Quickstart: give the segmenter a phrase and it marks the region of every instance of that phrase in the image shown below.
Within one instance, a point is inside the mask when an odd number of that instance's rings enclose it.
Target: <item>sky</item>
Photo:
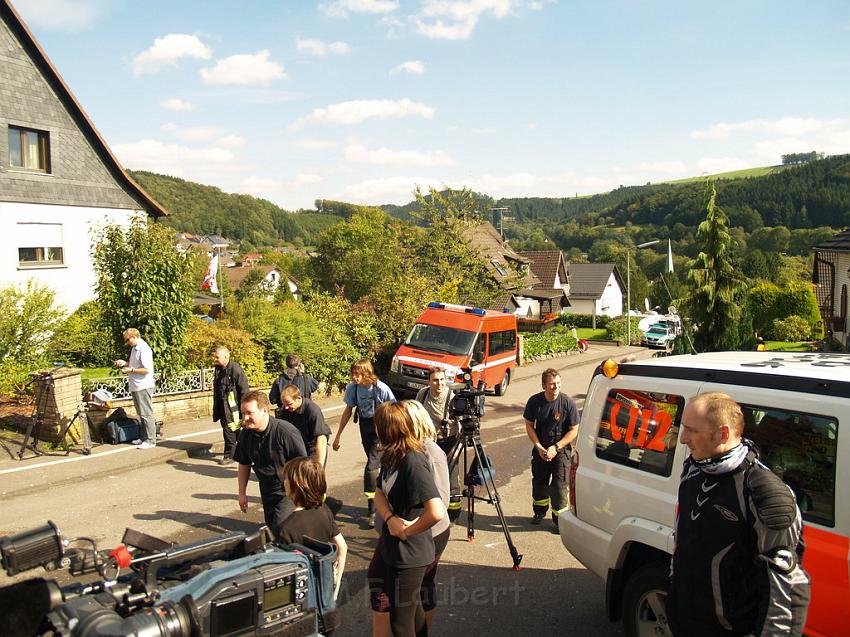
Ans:
[[[850,153],[850,2],[838,1],[685,0],[11,0],[125,168],[153,171],[267,199],[289,210],[312,208],[317,198],[364,204],[403,204],[412,200],[415,187],[465,187],[495,197],[565,197],[609,191],[614,188],[780,163],[782,154],[815,151],[831,154]]]

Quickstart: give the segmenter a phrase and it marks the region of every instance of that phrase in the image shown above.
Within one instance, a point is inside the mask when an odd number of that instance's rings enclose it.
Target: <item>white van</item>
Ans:
[[[679,479],[688,448],[678,443],[680,418],[687,399],[705,392],[722,391],[737,399],[745,415],[744,436],[756,442],[762,460],[794,490],[802,513],[806,546],[803,565],[812,578],[812,596],[805,632],[812,637],[850,635],[850,429],[850,354],[759,352],[722,352],[660,358],[617,365],[612,360],[600,366],[589,388],[574,449],[569,509],[560,515],[560,532],[563,544],[583,565],[606,580],[606,608],[611,621],[623,619],[626,636],[661,636],[670,634],[663,605],[673,545],[673,529]]]

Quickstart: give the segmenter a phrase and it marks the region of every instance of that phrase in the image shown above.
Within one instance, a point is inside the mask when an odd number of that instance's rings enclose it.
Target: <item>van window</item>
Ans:
[[[834,507],[838,422],[835,418],[781,409],[741,405],[745,421],[744,436],[756,443],[760,453],[760,459],[794,491],[804,520],[832,527],[835,522]]]
[[[500,354],[506,352],[514,352],[516,345],[516,334],[514,330],[507,330],[505,331],[495,332],[490,334],[488,352],[489,356]]]
[[[476,332],[443,326],[419,323],[414,326],[405,342],[407,346],[428,351],[456,355],[467,355],[476,336]]]
[[[486,333],[483,332],[479,334],[478,338],[475,343],[472,354],[471,359],[479,363],[483,362],[485,358],[486,344],[486,339],[487,337]]]
[[[685,401],[682,396],[652,392],[618,389],[613,389],[609,392],[599,426],[596,442],[596,456],[601,459],[634,468],[638,470],[667,477],[671,475],[678,435],[681,414]]]

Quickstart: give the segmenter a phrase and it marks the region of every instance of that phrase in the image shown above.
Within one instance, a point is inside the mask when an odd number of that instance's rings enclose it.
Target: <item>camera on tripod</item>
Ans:
[[[44,526],[12,536],[0,537],[0,563],[10,576],[41,566],[49,570],[66,567],[73,576],[97,572],[103,580],[60,587],[56,581],[34,578],[0,588],[0,634],[11,637],[48,634],[69,637],[141,636],[150,637],[233,637],[240,635],[299,637],[331,633],[339,624],[332,583],[336,546],[315,541],[283,548],[271,543],[271,534],[265,526],[254,533],[231,532],[178,547],[127,528],[122,545],[111,551],[98,551],[95,542],[87,537],[66,541],[53,521]],[[91,548],[67,548],[72,544],[86,542]]]
[[[466,368],[461,370],[463,381],[462,387],[454,390],[454,395],[449,405],[449,416],[456,421],[462,431],[478,430],[480,426],[480,419],[484,417],[485,404],[484,380],[479,380],[477,387],[473,387],[472,369]]]

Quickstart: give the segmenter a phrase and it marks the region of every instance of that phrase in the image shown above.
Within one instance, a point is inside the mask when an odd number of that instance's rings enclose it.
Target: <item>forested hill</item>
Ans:
[[[850,226],[850,155],[839,155],[797,166],[789,166],[767,175],[740,179],[716,179],[717,203],[729,214],[731,226],[740,226],[749,232],[760,226],[785,226],[792,229],[820,226],[842,227]],[[705,185],[700,180],[685,183],[622,187],[607,193],[587,197],[566,199],[528,198],[497,200],[494,205],[509,207],[511,216],[521,223],[525,221],[558,222],[584,217],[583,221],[597,223],[665,225],[671,227],[677,223],[693,227],[703,219],[705,207]]]
[[[234,240],[246,240],[255,246],[280,244],[280,242],[313,244],[316,236],[321,230],[341,220],[338,216],[310,211],[293,213],[285,210],[266,200],[246,195],[226,193],[216,187],[204,185],[169,176],[142,171],[127,171],[137,182],[172,214],[162,221],[176,230],[198,234],[216,234]]]

